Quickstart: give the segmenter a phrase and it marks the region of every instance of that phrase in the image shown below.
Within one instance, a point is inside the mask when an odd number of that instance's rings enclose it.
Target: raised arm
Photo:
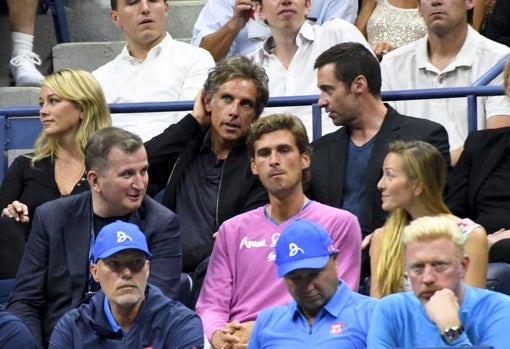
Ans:
[[[236,1],[232,10],[232,17],[215,32],[205,35],[200,42],[200,46],[210,52],[216,62],[226,57],[229,50],[233,42],[240,30],[244,28],[249,18],[250,12],[252,8],[252,0],[236,0]]]

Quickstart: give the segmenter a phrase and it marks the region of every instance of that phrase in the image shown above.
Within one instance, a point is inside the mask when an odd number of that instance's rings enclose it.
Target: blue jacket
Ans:
[[[146,297],[132,326],[128,333],[114,332],[105,314],[103,306],[105,295],[101,290],[92,297],[89,304],[84,304],[79,307],[68,312],[60,319],[50,339],[49,349],[85,348],[99,349],[104,348],[112,349],[119,348],[140,349],[144,348],[159,349],[180,349],[203,348],[204,342],[203,326],[199,317],[192,311],[180,303],[167,297],[155,286],[147,285]]]

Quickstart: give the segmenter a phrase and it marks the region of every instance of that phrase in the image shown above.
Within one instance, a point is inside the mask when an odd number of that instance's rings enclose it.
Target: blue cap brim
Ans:
[[[94,256],[94,263],[96,263],[98,259],[104,259],[109,257],[120,251],[131,249],[140,251],[146,254],[148,258],[149,257],[153,257],[151,253],[142,249],[130,246],[116,246],[116,247],[109,249],[105,251],[100,255],[98,256]]]
[[[298,260],[279,265],[278,268],[278,277],[281,278],[290,272],[299,269],[320,269],[324,268],[327,263],[329,259],[330,255],[325,256],[317,257]]]

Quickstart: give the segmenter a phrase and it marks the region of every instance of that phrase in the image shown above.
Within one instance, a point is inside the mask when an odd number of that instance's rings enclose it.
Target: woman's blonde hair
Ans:
[[[410,180],[415,181],[421,188],[420,196],[425,204],[426,209],[435,214],[449,214],[450,212],[443,200],[442,195],[446,180],[447,170],[445,161],[441,153],[433,146],[427,142],[419,141],[406,142],[396,141],[389,144],[389,152],[398,155],[402,161],[402,170]],[[411,218],[406,210],[402,208],[397,208],[391,212],[383,228],[383,233],[380,256],[375,275],[381,296],[383,296],[403,290],[405,285],[405,271],[403,247],[401,242],[403,230],[410,222]]]
[[[505,93],[509,94],[510,82],[509,83],[510,73],[510,58],[506,61],[505,68],[503,74],[504,81],[503,83],[505,91]]]
[[[43,84],[49,88],[60,97],[74,103],[80,107],[83,112],[83,116],[76,134],[76,148],[80,155],[84,156],[84,150],[87,142],[93,133],[99,129],[106,127],[111,126],[111,119],[108,105],[102,89],[100,85],[91,73],[82,70],[72,69],[65,69],[49,75],[44,79]],[[37,161],[49,157],[53,158],[58,155],[58,144],[56,139],[46,136],[42,130],[34,144],[34,153],[31,157],[31,163],[33,167]]]

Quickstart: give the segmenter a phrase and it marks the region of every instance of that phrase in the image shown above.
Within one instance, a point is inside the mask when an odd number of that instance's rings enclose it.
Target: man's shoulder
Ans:
[[[412,128],[418,131],[428,131],[433,128],[444,129],[442,125],[436,122],[427,119],[406,115],[401,114],[389,106],[388,113],[385,119],[388,123],[398,124],[402,128]]]
[[[331,232],[331,235],[337,238],[341,236],[345,236],[347,234],[356,233],[354,226],[359,227],[358,219],[355,215],[347,210],[327,205],[314,200],[309,207],[303,211],[303,217],[323,226],[326,230]]]
[[[480,34],[475,32],[476,44],[481,51],[487,51],[487,58],[497,61],[502,57],[510,53],[510,48],[507,46],[498,42],[492,40]]]
[[[173,217],[177,215],[171,210],[146,194],[143,199],[142,204],[138,210],[142,210],[144,214],[151,216]]]
[[[500,140],[507,140],[510,135],[510,127],[500,127],[502,128],[487,129],[479,130],[469,133],[465,143],[477,143],[481,145],[487,143],[491,143],[496,142]]]
[[[508,295],[498,292],[486,289],[478,288],[467,285],[464,285],[465,292],[464,301],[462,307],[467,306],[471,310],[475,312],[485,309],[485,311],[489,311],[494,310],[494,307],[498,308],[502,308],[510,310],[510,298]]]
[[[173,55],[178,54],[178,58],[187,58],[193,56],[197,57],[201,59],[214,61],[210,53],[206,50],[200,47],[195,46],[185,42],[180,41],[175,39],[171,39],[168,46],[171,49],[167,52]]]
[[[280,321],[288,321],[290,324],[291,316],[294,312],[296,308],[295,301],[291,300],[287,305],[272,306],[265,309],[261,310],[257,316],[257,321],[261,323],[265,327],[270,323],[274,324]]]
[[[417,311],[421,304],[419,300],[416,296],[411,290],[407,292],[400,292],[391,294],[377,300],[375,307],[385,312],[392,313],[400,313],[403,311],[408,312],[408,310],[414,311],[415,310]]]
[[[346,137],[346,130],[345,125],[337,130],[331,133],[322,136],[318,138],[311,143],[311,145],[314,150],[325,147],[329,147],[332,144],[338,142]]]
[[[245,227],[254,225],[262,219],[265,219],[264,213],[264,205],[251,210],[234,216],[230,218],[223,222],[221,226],[222,230],[236,230],[240,227]]]

